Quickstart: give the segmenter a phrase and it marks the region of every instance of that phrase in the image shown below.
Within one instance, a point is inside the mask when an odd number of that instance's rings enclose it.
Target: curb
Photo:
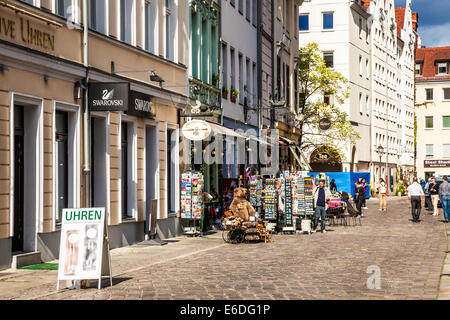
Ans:
[[[447,250],[444,258],[443,265],[441,270],[440,285],[438,296],[437,300],[450,300],[450,255],[448,254],[450,251],[449,234],[450,236],[450,225],[448,224],[444,224],[446,238],[447,244]]]

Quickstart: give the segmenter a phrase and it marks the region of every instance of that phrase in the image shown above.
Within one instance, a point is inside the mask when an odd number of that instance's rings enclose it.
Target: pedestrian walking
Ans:
[[[357,181],[355,183],[355,202],[357,210],[359,214],[359,217],[363,217],[362,209],[365,198],[365,192],[361,182]]]
[[[324,181],[320,181],[318,186],[314,190],[313,196],[314,196],[315,219],[315,224],[314,229],[318,227],[319,217],[321,221],[321,232],[326,233],[325,227],[325,223],[326,211],[329,208],[327,203],[331,197],[331,193],[329,189],[325,187]]]
[[[385,182],[383,178],[380,178],[379,181],[377,188],[378,189],[379,199],[379,211],[386,211],[387,209],[387,196],[386,191],[387,193],[387,187]]]
[[[419,181],[420,181],[420,185],[422,188],[422,190],[424,190],[426,183],[426,181],[424,179],[420,178]]]
[[[363,189],[364,193],[364,197],[362,199],[362,209],[368,209],[366,205],[366,195],[365,197],[367,190],[367,186],[365,178],[361,178],[360,181],[360,185]]]
[[[332,179],[330,183],[330,190],[332,194],[335,194],[337,191],[337,186],[335,182],[335,179]]]
[[[421,211],[422,203],[422,198],[424,198],[424,194],[423,190],[416,177],[413,178],[413,183],[409,186],[407,190],[408,196],[411,202],[412,217],[412,221],[416,223],[421,221],[419,219]]]
[[[429,178],[426,184],[424,189],[425,199],[425,207],[427,210],[428,211],[433,211],[433,206],[431,196],[429,189],[430,185],[432,181],[432,178]]]
[[[433,216],[438,216],[439,214],[438,202],[439,200],[439,187],[436,183],[436,179],[434,178],[432,178],[430,185],[429,183],[428,191],[430,195],[431,199],[433,212]]]
[[[445,223],[448,223],[448,219],[450,214],[450,183],[449,185],[447,176],[443,176],[443,182],[439,187],[439,194],[441,201],[444,214]]]

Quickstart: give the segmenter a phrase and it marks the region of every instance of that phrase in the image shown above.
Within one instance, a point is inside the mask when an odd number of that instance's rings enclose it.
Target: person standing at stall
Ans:
[[[325,187],[325,183],[321,180],[318,185],[314,190],[313,195],[314,199],[315,217],[315,229],[318,225],[319,217],[321,221],[321,232],[326,234],[325,225],[325,221],[326,211],[328,208],[327,202],[328,202],[331,196],[331,193],[329,189]]]
[[[366,190],[367,186],[365,178],[361,178],[360,181],[360,185],[363,189],[364,193],[364,197],[362,199],[362,209],[368,209],[366,205],[366,199],[365,194],[366,196]]]
[[[422,204],[422,198],[424,198],[424,192],[416,177],[413,178],[413,183],[408,187],[407,192],[409,198],[411,202],[412,220],[412,221],[416,223],[421,221],[419,219],[420,216]]]

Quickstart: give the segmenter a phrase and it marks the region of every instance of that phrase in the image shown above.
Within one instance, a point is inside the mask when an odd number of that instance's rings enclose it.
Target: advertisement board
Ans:
[[[99,289],[101,282],[101,278],[105,273],[111,277],[111,273],[108,241],[105,215],[105,208],[77,208],[75,209],[63,209],[58,273],[58,284],[57,289],[59,289],[59,281],[64,280],[78,280],[99,279]]]
[[[151,119],[155,118],[156,114],[154,103],[151,101],[152,97],[146,94],[140,92],[134,91],[130,91],[130,101],[129,107],[127,111],[127,114]]]

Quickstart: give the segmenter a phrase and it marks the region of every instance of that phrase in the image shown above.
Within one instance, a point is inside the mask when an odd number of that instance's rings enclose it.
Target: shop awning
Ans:
[[[229,136],[238,138],[242,138],[245,139],[246,137],[246,136],[239,134],[233,130],[220,125],[214,123],[208,122],[208,123],[211,127],[211,128],[215,135],[216,134],[221,134],[225,136]]]
[[[284,137],[280,137],[281,139],[288,143],[290,151],[291,151],[294,157],[298,163],[300,167],[302,167],[302,163],[296,151],[296,147],[294,142],[289,139]]]

